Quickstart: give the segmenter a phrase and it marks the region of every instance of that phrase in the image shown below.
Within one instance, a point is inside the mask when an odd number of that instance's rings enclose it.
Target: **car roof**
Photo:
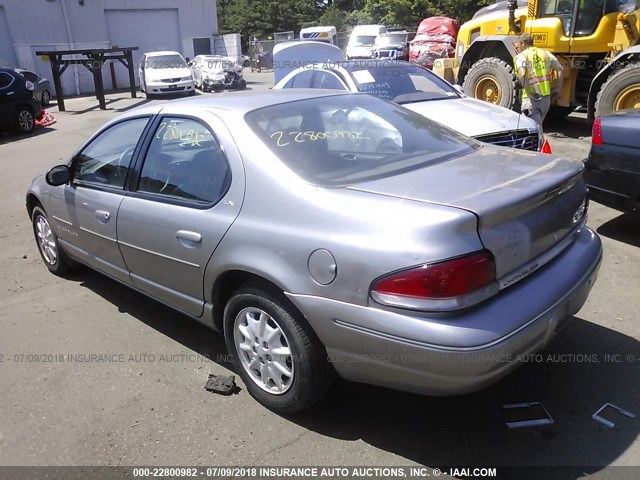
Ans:
[[[189,113],[196,109],[215,111],[220,110],[232,111],[237,114],[241,115],[260,108],[279,104],[283,104],[300,100],[341,95],[359,95],[361,94],[335,90],[309,89],[286,89],[282,90],[229,92],[213,95],[201,95],[189,98],[172,100],[167,102],[137,108],[117,118],[121,119],[127,117],[148,114],[158,114],[163,110],[174,113],[181,112]]]

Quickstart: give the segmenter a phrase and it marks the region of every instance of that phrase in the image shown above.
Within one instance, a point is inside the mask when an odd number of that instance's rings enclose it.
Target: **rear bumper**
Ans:
[[[584,180],[589,189],[588,197],[592,200],[615,209],[625,212],[633,210],[636,205],[640,200],[640,176],[629,173],[607,171],[590,168],[587,166],[583,175]]]
[[[449,395],[473,392],[494,383],[526,360],[527,355],[537,352],[550,342],[567,318],[579,311],[596,279],[602,256],[602,247],[599,237],[587,227],[577,235],[575,242],[553,261],[485,303],[452,316],[418,315],[412,312],[392,311],[343,303],[319,297],[289,294],[290,299],[300,308],[324,344],[336,370],[345,379],[430,395]]]

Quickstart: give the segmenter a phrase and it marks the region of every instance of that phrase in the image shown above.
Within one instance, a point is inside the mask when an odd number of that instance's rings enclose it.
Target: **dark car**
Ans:
[[[592,200],[621,211],[627,212],[640,210],[640,109],[633,109],[620,111],[595,119],[593,126],[591,150],[585,164],[584,178],[589,188],[589,195]]]
[[[20,69],[15,70],[22,75],[26,79],[34,84],[34,94],[40,101],[43,106],[49,105],[51,98],[51,90],[50,83],[48,79],[28,70]]]
[[[372,50],[372,58],[380,58],[404,60],[409,60],[409,52],[408,33],[403,31],[396,31],[378,35],[375,40],[374,46]]]
[[[34,84],[24,78],[21,74],[10,68],[0,68],[0,131],[4,129],[14,129],[20,133],[28,133],[32,131],[35,125],[35,120],[40,112],[40,102],[34,95]]]

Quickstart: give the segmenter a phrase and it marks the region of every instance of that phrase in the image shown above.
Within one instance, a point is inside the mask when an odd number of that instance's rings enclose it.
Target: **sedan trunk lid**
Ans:
[[[551,258],[558,248],[554,249],[581,224],[585,205],[586,187],[581,177],[582,163],[540,154],[486,145],[470,154],[403,174],[349,186],[350,189],[460,208],[474,213],[478,218],[478,233],[485,247],[493,253],[496,261],[496,274],[501,286],[505,287],[529,274]]]

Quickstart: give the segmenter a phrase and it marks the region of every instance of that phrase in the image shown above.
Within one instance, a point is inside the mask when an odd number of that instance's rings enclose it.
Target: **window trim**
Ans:
[[[143,199],[159,203],[168,204],[201,210],[208,210],[219,204],[229,191],[233,180],[233,172],[228,158],[222,144],[218,137],[208,123],[204,120],[198,117],[191,115],[165,113],[167,114],[158,114],[150,124],[150,128],[145,133],[145,138],[135,159],[135,164],[129,173],[125,186],[128,192],[129,197]],[[218,198],[214,202],[205,203],[176,197],[172,197],[161,194],[138,191],[142,170],[144,166],[149,149],[154,137],[154,134],[162,121],[167,118],[176,118],[192,120],[201,124],[209,131],[214,139],[220,147],[222,155],[227,165],[230,179]]]
[[[77,152],[73,155],[71,160],[68,165],[72,173],[75,173],[75,168],[83,151],[104,133],[111,129],[128,121],[143,119],[147,119],[147,123],[143,129],[141,134],[134,148],[130,165],[122,187],[116,187],[109,185],[96,184],[76,179],[72,177],[70,185],[74,187],[79,187],[112,193],[119,193],[125,196],[128,191],[127,187],[130,176],[131,177],[136,164],[137,157],[140,152],[140,148],[142,141],[148,134],[149,126],[154,122],[149,120],[153,118],[153,115],[135,115],[137,116],[128,117],[113,123],[95,133],[90,139],[85,142]]]

